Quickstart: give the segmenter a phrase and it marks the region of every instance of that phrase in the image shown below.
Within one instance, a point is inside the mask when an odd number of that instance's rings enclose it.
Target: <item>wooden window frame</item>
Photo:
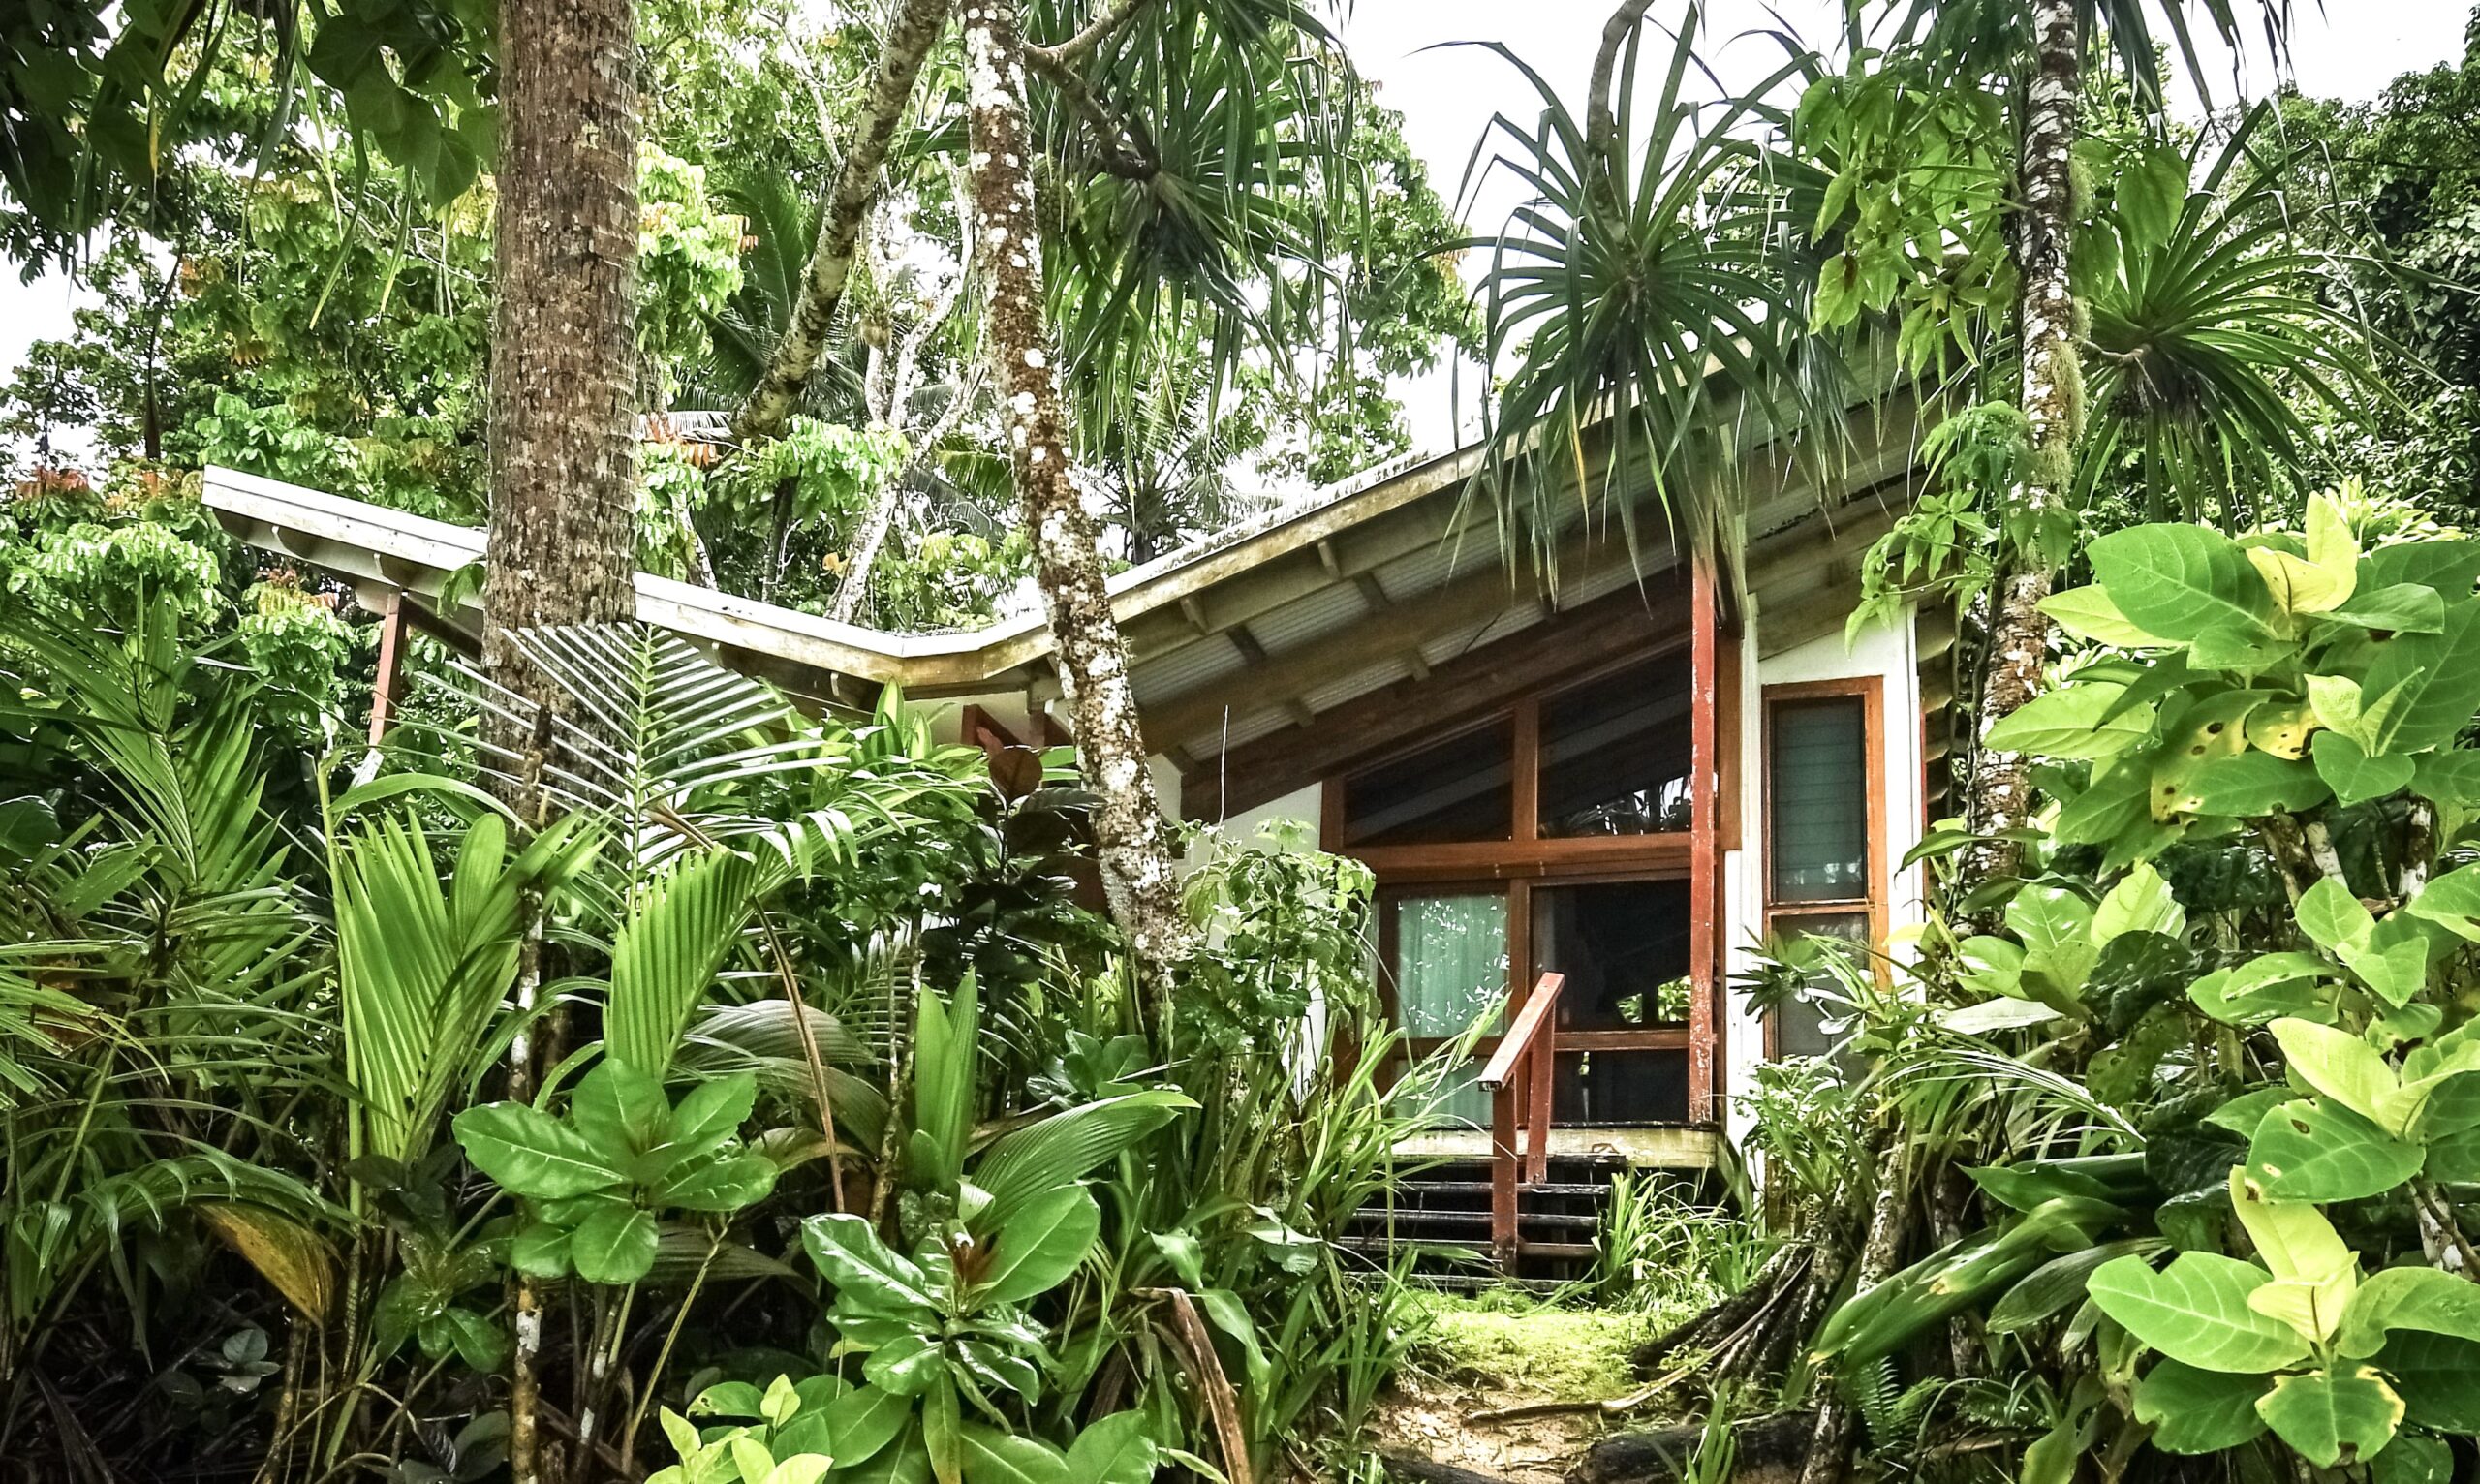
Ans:
[[[1692,996],[1690,1022],[1638,1031],[1561,1032],[1561,1050],[1680,1051],[1688,1057],[1689,1125],[1710,1125],[1720,1104],[1720,947],[1726,937],[1718,883],[1721,848],[1738,844],[1739,655],[1736,635],[1722,636],[1717,583],[1709,572],[1695,572],[1690,631],[1680,643],[1656,646],[1502,695],[1431,729],[1338,766],[1320,778],[1320,826],[1325,848],[1370,866],[1381,896],[1461,891],[1503,893],[1506,903],[1509,979],[1504,1024],[1519,1016],[1542,967],[1532,962],[1533,884],[1685,881],[1690,883],[1690,976],[1706,988]],[[1684,655],[1689,666],[1690,822],[1688,828],[1631,836],[1542,837],[1539,817],[1541,707],[1551,698],[1674,655]],[[1510,722],[1511,817],[1506,839],[1354,848],[1344,843],[1348,774],[1495,724],[1504,718]],[[1381,991],[1388,1013],[1396,1016],[1394,914],[1380,906]],[[1426,1036],[1406,1045],[1414,1055],[1442,1042]],[[1499,1044],[1496,1036],[1481,1038],[1475,1054],[1487,1058]],[[1700,910],[1709,920],[1710,934],[1695,931]]]
[[[1770,943],[1778,934],[1778,926],[1805,917],[1845,917],[1865,912],[1868,922],[1868,946],[1873,955],[1883,954],[1889,929],[1891,884],[1883,679],[1876,674],[1763,686],[1760,702],[1761,730],[1759,751],[1762,856],[1757,865],[1762,898],[1762,938]],[[1855,698],[1862,701],[1864,781],[1867,793],[1866,893],[1858,897],[1782,902],[1776,899],[1774,831],[1776,794],[1773,787],[1775,718],[1782,709],[1816,702]],[[1779,1058],[1779,1015],[1768,1012],[1763,1025],[1763,1052],[1768,1061]],[[1876,968],[1881,979],[1886,973],[1881,961]]]

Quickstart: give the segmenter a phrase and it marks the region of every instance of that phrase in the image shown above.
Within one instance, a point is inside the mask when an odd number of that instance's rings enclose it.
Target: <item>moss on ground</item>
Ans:
[[[1637,1345],[1658,1334],[1661,1315],[1650,1313],[1565,1306],[1517,1290],[1491,1290],[1470,1296],[1429,1292],[1413,1296],[1415,1311],[1427,1322],[1410,1360],[1415,1368],[1457,1384],[1494,1391],[1535,1393],[1547,1400],[1597,1400],[1628,1393],[1640,1384],[1628,1358]]]

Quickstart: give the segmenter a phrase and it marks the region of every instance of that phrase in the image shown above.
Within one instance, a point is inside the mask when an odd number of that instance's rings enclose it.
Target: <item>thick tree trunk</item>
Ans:
[[[1140,972],[1160,995],[1169,968],[1189,947],[1164,823],[1154,790],[1123,644],[1109,602],[1094,522],[1081,501],[1070,468],[1069,424],[1046,342],[1040,259],[1024,97],[1024,59],[1015,0],[965,0],[963,15],[974,181],[975,248],[989,291],[986,331],[1020,505],[1033,542],[1037,580],[1044,597],[1085,778],[1098,798],[1093,827],[1112,916],[1128,936]]]
[[[548,708],[554,698],[526,672],[509,633],[534,625],[624,620],[634,615],[636,397],[633,299],[639,220],[636,185],[636,43],[632,0],[502,0],[499,45],[501,125],[489,417],[490,520],[482,657],[493,678]],[[542,1305],[529,1280],[519,1279],[513,1294],[516,1337],[511,1369],[511,1466],[515,1484],[535,1484],[546,1474],[538,1425]],[[497,741],[519,759],[518,806],[529,822],[540,822],[539,783],[551,732],[500,722]],[[510,1054],[512,1096],[522,1097],[532,1071],[528,1037],[519,1035]],[[539,936],[529,943],[528,984],[539,974]]]
[[[943,28],[953,0],[901,0],[894,14],[865,101],[864,109],[839,170],[790,323],[766,370],[734,417],[734,436],[744,442],[779,434],[826,345],[827,334],[852,269],[889,144],[913,94],[924,59]]]
[[[2075,0],[2034,0],[2035,69],[2027,88],[2014,240],[2020,290],[2021,405],[2028,421],[2030,455],[2014,523],[2037,531],[2060,522],[2083,412],[2069,267],[2073,199],[2070,163],[2082,66]],[[2055,553],[2019,544],[1991,603],[1991,621],[1977,721],[1981,735],[2034,696],[2047,656],[2051,625],[2036,605],[2050,594]],[[1977,749],[1967,802],[1969,826],[1984,835],[2023,826],[2031,803],[2025,757],[1982,747]],[[2020,847],[2009,841],[1976,847],[1966,862],[1966,884],[2011,873],[2020,862]]]
[[[503,121],[495,248],[497,282],[489,387],[490,527],[484,604],[484,662],[505,681],[512,664],[506,631],[532,625],[623,620],[634,614],[635,366],[632,297],[638,226],[635,172],[635,42],[631,0],[507,0],[502,9],[500,54]]]

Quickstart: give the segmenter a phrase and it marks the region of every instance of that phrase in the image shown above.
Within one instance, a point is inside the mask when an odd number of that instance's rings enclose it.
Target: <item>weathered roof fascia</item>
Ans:
[[[965,686],[997,679],[1049,654],[1054,642],[1040,614],[1020,614],[976,630],[937,634],[893,634],[642,572],[636,575],[639,619],[686,634],[879,683],[928,688]],[[485,532],[211,464],[202,474],[203,502],[253,543],[399,587],[420,587],[434,594],[447,575],[484,557]],[[1354,476],[1309,498],[1116,575],[1110,582],[1114,612],[1123,621],[1169,605],[1234,573],[1302,547],[1469,478],[1481,454],[1469,448]]]

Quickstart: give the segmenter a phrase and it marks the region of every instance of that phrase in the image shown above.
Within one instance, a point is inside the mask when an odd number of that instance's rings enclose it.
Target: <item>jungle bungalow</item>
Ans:
[[[1495,1016],[1445,1125],[1411,1147],[1444,1162],[1406,1190],[1372,1237],[1459,1243],[1534,1269],[1584,1260],[1610,1167],[1708,1168],[1734,1116],[1728,1095],[1764,1059],[1830,1050],[1829,1027],[1803,1003],[1761,1014],[1730,987],[1767,939],[1811,931],[1880,945],[1922,912],[1919,871],[1900,864],[1940,804],[1950,621],[1928,613],[1844,634],[1857,593],[1856,560],[1917,491],[1917,426],[1903,403],[1851,417],[1848,448],[1829,479],[1783,449],[1751,456],[1739,590],[1681,562],[1649,519],[1633,552],[1614,521],[1563,535],[1554,583],[1503,559],[1492,527],[1466,519],[1477,448],[1380,467],[1118,575],[1112,584],[1162,798],[1188,818],[1236,827],[1286,819],[1302,839],[1367,863],[1379,883],[1380,980],[1416,1052]],[[641,572],[637,614],[816,706],[867,706],[884,685],[941,708],[953,735],[999,753],[1070,740],[1046,627],[1031,612],[966,634],[890,634]],[[484,551],[484,533],[222,468],[207,470],[205,502],[244,541],[335,575],[386,620],[372,736],[385,732],[401,638],[410,625],[470,649],[480,615],[441,595]]]

